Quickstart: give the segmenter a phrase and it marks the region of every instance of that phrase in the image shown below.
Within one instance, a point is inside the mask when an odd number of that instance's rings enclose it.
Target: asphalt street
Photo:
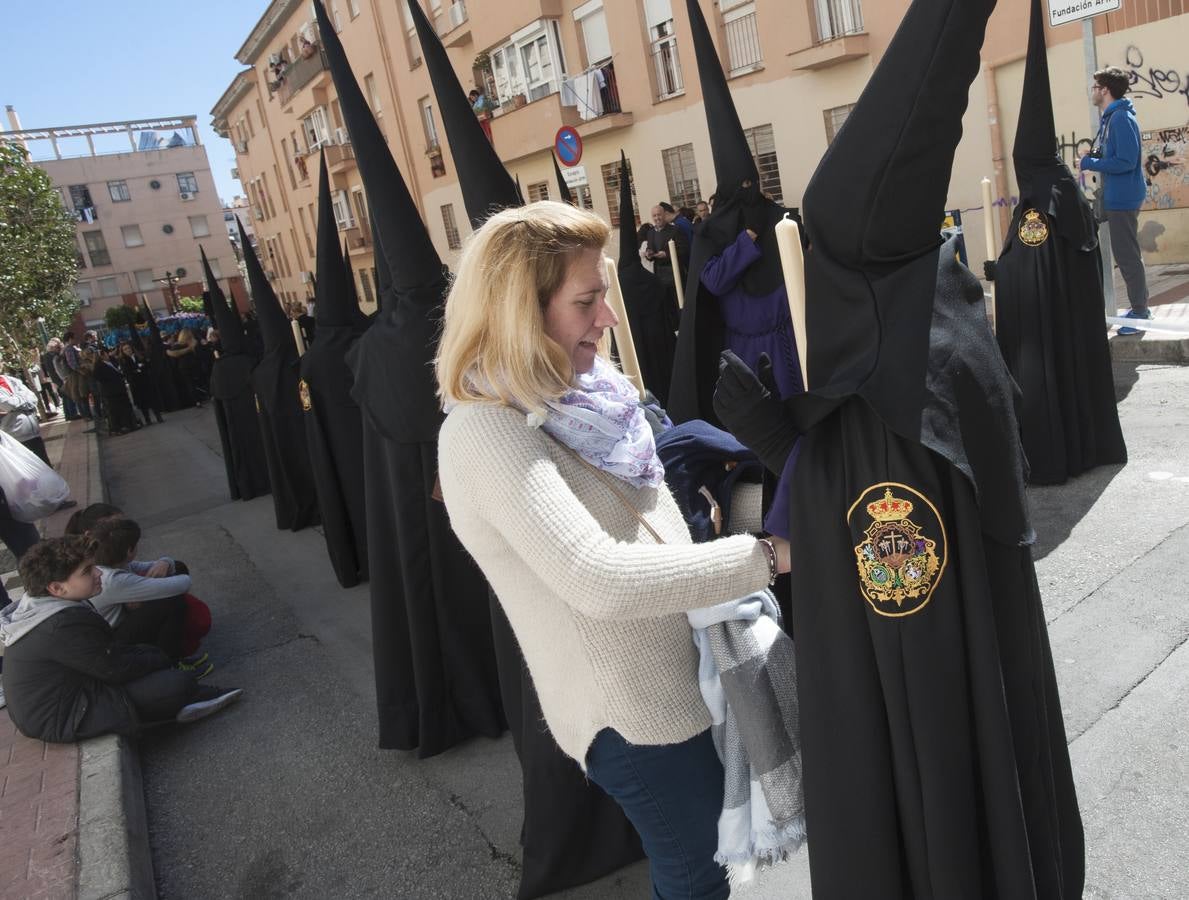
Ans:
[[[165,554],[187,561],[195,577],[194,591],[212,606],[215,626],[207,646],[217,666],[209,681],[246,689],[241,703],[211,720],[147,736],[140,744],[156,877],[161,898],[302,897],[508,898],[515,895],[519,866],[520,778],[510,739],[476,741],[429,761],[376,748],[367,587],[343,590],[335,582],[318,531],[277,532],[270,498],[230,503],[212,412],[208,408],[172,414],[165,424],[102,443],[104,471],[112,500],[146,528],[141,557]],[[1115,371],[1130,458],[1127,466],[1099,469],[1065,486],[1032,490],[1038,565],[1087,835],[1087,898],[1181,898],[1189,896],[1189,858],[1182,844],[1189,825],[1189,724],[1182,708],[1189,691],[1189,578],[1189,368],[1121,365]],[[755,900],[810,897],[804,854],[736,893]],[[593,900],[648,897],[646,865],[641,864],[563,896]]]

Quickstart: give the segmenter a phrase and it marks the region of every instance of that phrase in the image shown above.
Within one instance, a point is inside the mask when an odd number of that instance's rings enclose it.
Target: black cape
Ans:
[[[251,387],[252,358],[242,354],[219,356],[213,363],[210,387],[228,481],[231,500],[248,500],[270,493],[271,489],[254,394]]]
[[[1019,449],[1010,381],[982,310],[981,286],[953,257],[953,244],[915,265],[932,264],[938,273],[928,352],[926,434],[908,436],[892,428],[862,396],[826,397],[812,393],[787,401],[803,433],[789,485],[792,570],[796,575],[791,621],[796,640],[810,863],[815,897],[944,898],[962,896],[1080,898],[1084,871],[1083,838],[1044,617],[1030,549]],[[862,865],[855,865],[855,845],[863,846]]]
[[[252,381],[259,403],[259,421],[262,445],[272,490],[276,528],[297,531],[319,522],[317,495],[306,440],[306,432],[299,390],[298,359],[277,359],[276,354],[267,352],[252,373]]]
[[[1021,390],[1020,428],[1032,484],[1057,484],[1101,464],[1125,464],[1127,453],[1118,417],[1111,359],[1103,317],[1104,302],[1101,260],[1089,206],[1071,177],[1067,185],[1055,186],[1048,203],[1023,198],[1014,213],[1005,246],[995,268],[997,338],[1007,365]]]
[[[321,324],[319,342],[308,350],[301,362],[303,408],[307,442],[329,558],[339,584],[346,588],[368,580],[368,565],[365,492],[361,413],[358,404],[349,396],[353,379],[345,358],[359,336],[353,329]]]
[[[425,228],[360,89],[322,4],[315,3],[315,10],[344,117],[351,133],[377,236],[377,267],[383,282],[379,312],[348,358],[354,377],[352,393],[363,415],[363,460],[367,499],[366,522],[380,747],[416,750],[420,758],[438,754],[475,735],[497,737],[504,729],[491,637],[486,582],[452,532],[443,503],[435,498],[438,430],[442,419],[432,367],[447,281]]]
[[[511,626],[493,591],[490,604],[502,699],[523,777],[524,812],[521,833],[522,861],[518,900],[531,900],[594,881],[645,857],[640,838],[619,805],[584,775],[576,762],[562,752],[545,725],[539,699]]]
[[[1023,94],[1012,157],[1021,193],[1001,255],[995,266],[997,337],[1008,366],[1022,392],[1021,433],[1033,484],[1061,483],[1099,464],[1125,463],[1127,454],[1117,414],[1111,361],[1104,323],[1102,271],[1095,218],[1074,176],[1057,153],[1042,4],[1033,0]]]

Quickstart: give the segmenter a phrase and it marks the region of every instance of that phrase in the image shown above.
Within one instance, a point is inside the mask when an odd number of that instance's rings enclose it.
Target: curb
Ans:
[[[1112,358],[1115,362],[1158,363],[1178,365],[1189,365],[1189,338],[1152,339],[1142,335],[1124,336],[1114,335],[1109,340]]]
[[[156,894],[139,755],[135,742],[124,736],[109,735],[81,742],[80,749],[78,846],[79,858],[77,900],[155,900]],[[104,501],[108,500],[97,435],[88,433],[88,477],[101,487],[100,494]]]
[[[79,859],[78,900],[153,900],[156,896],[154,876],[149,848],[147,817],[138,755],[132,742],[127,737],[110,735],[81,742],[78,845]]]

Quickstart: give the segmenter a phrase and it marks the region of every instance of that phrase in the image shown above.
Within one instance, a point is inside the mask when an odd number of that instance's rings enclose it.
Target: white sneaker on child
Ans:
[[[217,712],[236,701],[243,692],[242,689],[229,689],[219,688],[212,685],[200,685],[193,700],[182,708],[177,714],[176,721],[182,723],[193,722]]]

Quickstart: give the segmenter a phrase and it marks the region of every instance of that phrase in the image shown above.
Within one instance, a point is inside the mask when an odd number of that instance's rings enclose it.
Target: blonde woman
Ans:
[[[567,205],[548,201],[492,215],[466,247],[448,301],[436,365],[440,396],[449,411],[439,439],[440,480],[453,529],[486,574],[515,632],[557,745],[621,806],[641,836],[651,862],[654,897],[719,898],[730,894],[724,870],[714,862],[724,777],[709,734],[710,719],[699,691],[696,654],[685,612],[761,590],[788,567],[788,544],[739,535],[695,546],[677,505],[663,482],[664,472],[635,390],[620,373],[596,354],[597,343],[617,320],[607,301],[603,247],[610,231],[600,218]]]

